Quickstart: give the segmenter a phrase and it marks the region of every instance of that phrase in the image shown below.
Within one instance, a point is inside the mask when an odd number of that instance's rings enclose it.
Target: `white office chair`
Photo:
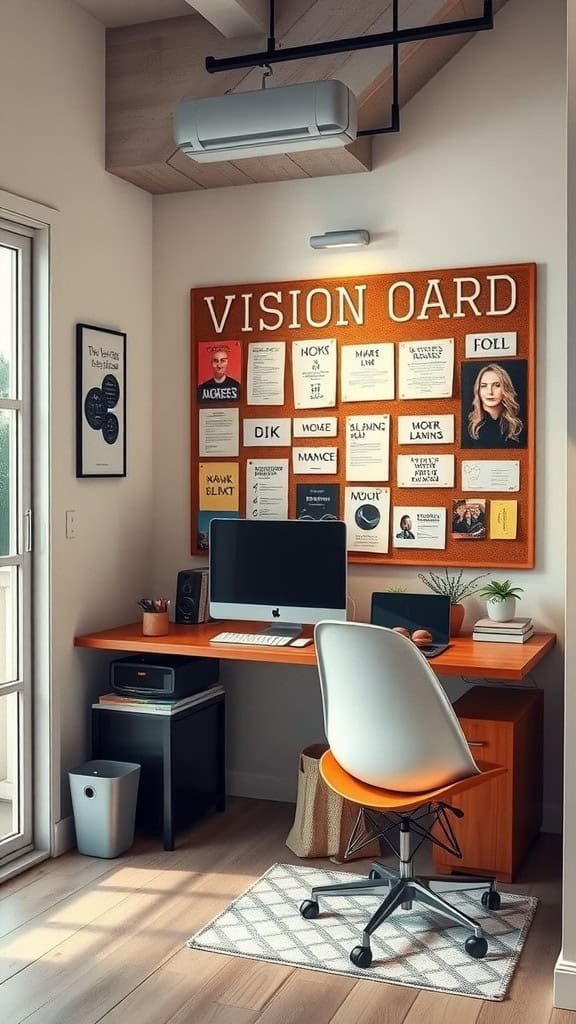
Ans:
[[[385,627],[355,623],[325,621],[316,625],[315,638],[324,712],[325,729],[330,748],[321,760],[320,769],[327,786],[360,807],[347,851],[349,856],[377,837],[383,851],[387,844],[399,857],[399,871],[375,862],[367,880],[312,888],[311,898],[303,902],[299,910],[305,918],[317,918],[321,896],[376,894],[387,888],[386,898],[365,927],[361,945],[355,946],[349,957],[356,966],[369,967],[372,960],[370,936],[397,907],[411,909],[412,901],[421,902],[473,931],[464,944],[468,953],[477,959],[486,955],[487,943],[480,926],[433,891],[430,883],[447,880],[438,876],[414,877],[412,835],[418,836],[417,849],[426,838],[457,856],[462,856],[449,819],[450,812],[460,818],[464,813],[445,802],[453,795],[503,774],[505,768],[475,762],[451,705],[430,666],[411,640]],[[498,909],[501,901],[493,878],[468,877],[450,884],[453,888],[483,886],[482,904],[490,909]],[[399,828],[398,850],[391,836]]]

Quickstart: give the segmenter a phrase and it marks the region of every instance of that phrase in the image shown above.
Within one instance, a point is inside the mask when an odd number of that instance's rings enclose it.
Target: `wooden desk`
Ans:
[[[144,636],[139,622],[81,636],[75,638],[75,646],[101,650],[201,656],[232,660],[282,663],[297,666],[316,666],[316,652],[313,644],[305,648],[244,646],[240,645],[212,644],[208,640],[217,633],[227,630],[238,632],[262,632],[263,623],[220,621],[190,626],[171,624],[168,635],[157,637]],[[524,644],[510,644],[477,642],[472,640],[471,635],[463,635],[451,640],[450,647],[429,663],[438,676],[458,676],[506,681],[522,681],[556,643],[556,635],[552,633],[536,633]],[[304,629],[304,635],[312,635],[312,627]]]

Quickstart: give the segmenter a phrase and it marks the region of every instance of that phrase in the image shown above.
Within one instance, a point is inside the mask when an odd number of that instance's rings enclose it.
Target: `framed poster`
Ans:
[[[76,327],[76,477],[126,477],[126,333],[94,325],[78,323]]]

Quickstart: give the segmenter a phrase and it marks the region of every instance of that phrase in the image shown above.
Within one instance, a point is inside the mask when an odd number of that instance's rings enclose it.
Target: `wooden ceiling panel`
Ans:
[[[186,155],[179,150],[175,150],[168,161],[171,166],[196,183],[197,187],[203,188],[222,187],[250,184],[259,179],[253,176],[251,169],[247,166],[244,170],[227,161],[205,164],[190,160]],[[248,166],[251,161],[242,161]]]
[[[310,150],[291,154],[293,159],[310,177],[319,177],[323,176],[364,172],[371,169],[372,153],[372,143],[369,137],[358,138],[352,145],[341,149]]]
[[[119,166],[113,171],[117,176],[136,185],[152,194],[163,194],[196,190],[203,190],[203,186],[199,185],[172,167],[166,162],[161,162],[154,164],[123,167]]]
[[[371,137],[360,138],[350,147],[204,164],[193,161],[175,148],[172,130],[173,111],[180,99],[260,88],[262,69],[244,69],[208,75],[203,64],[206,56],[222,57],[265,47],[264,39],[251,47],[241,40],[226,40],[199,14],[107,30],[107,106],[106,169],[155,193],[334,174],[355,173],[371,169]],[[273,65],[274,86],[334,77],[346,82],[358,98],[360,127],[375,128],[389,124],[391,97],[391,50],[389,46]],[[392,26],[391,0],[363,0],[362,4],[339,0],[288,0],[277,7],[277,37],[284,47],[391,30]],[[464,34],[406,44],[400,47],[400,102],[405,104],[471,37]],[[480,16],[482,0],[400,0],[399,27]],[[507,0],[495,0],[496,10]]]
[[[310,176],[291,159],[294,154],[279,154],[263,158],[239,160],[233,161],[233,166],[249,174],[253,181],[266,182],[304,178]]]

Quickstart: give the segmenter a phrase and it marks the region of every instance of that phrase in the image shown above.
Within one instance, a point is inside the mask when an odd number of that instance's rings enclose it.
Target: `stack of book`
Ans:
[[[185,708],[203,703],[224,692],[222,685],[215,685],[200,692],[178,700],[163,700],[152,698],[126,696],[115,693],[107,693],[100,696],[98,703],[92,705],[93,708],[103,708],[122,711],[140,712],[146,714],[155,714],[170,715]]]
[[[489,618],[482,618],[475,623],[473,631],[473,639],[480,641],[511,643],[524,643],[533,635],[534,631],[532,619],[527,616],[506,621],[495,621]]]

